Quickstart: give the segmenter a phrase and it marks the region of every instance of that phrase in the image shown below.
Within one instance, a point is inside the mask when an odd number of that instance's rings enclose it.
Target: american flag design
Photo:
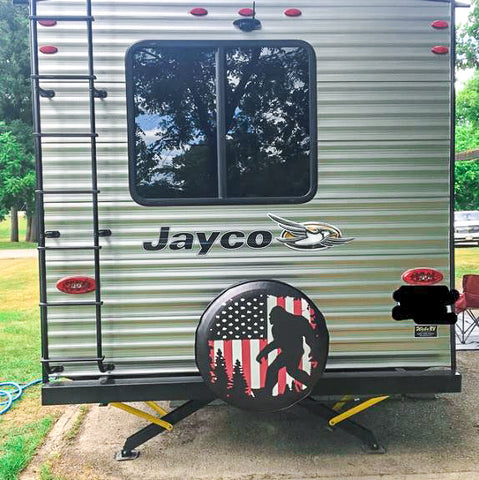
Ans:
[[[315,310],[305,298],[297,298],[290,296],[278,296],[258,292],[247,296],[234,297],[224,302],[210,323],[208,337],[211,383],[215,390],[226,390],[226,396],[265,397],[277,398],[286,394],[303,396],[311,375],[318,366],[316,345],[318,341],[319,331]]]

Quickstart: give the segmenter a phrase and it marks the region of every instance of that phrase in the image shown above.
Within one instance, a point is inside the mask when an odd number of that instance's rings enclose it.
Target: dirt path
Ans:
[[[33,249],[15,249],[0,249],[0,259],[4,259],[25,258],[33,258],[37,257],[38,253],[36,249],[32,248]]]
[[[321,421],[298,408],[270,415],[247,413],[225,406],[212,406],[204,409],[177,426],[173,432],[157,437],[140,448],[141,454],[136,461],[118,462],[113,459],[114,453],[120,450],[125,438],[143,426],[146,422],[111,407],[93,407],[86,417],[77,437],[68,443],[46,445],[36,460],[36,468],[30,468],[21,479],[38,479],[38,466],[50,457],[54,474],[65,480],[129,480],[135,478],[146,480],[204,479],[213,480],[288,480],[360,478],[364,480],[385,479],[479,479],[479,352],[460,352],[459,357],[460,370],[464,375],[464,390],[462,394],[441,395],[437,400],[423,400],[413,399],[389,400],[358,416],[356,420],[373,429],[387,449],[386,455],[368,455],[363,452],[358,441],[340,431],[328,432]]]

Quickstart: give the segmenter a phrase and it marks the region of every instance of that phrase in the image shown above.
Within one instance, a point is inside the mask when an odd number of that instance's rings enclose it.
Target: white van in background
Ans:
[[[461,245],[475,243],[479,247],[479,211],[456,211],[454,217],[454,238],[456,246]]]

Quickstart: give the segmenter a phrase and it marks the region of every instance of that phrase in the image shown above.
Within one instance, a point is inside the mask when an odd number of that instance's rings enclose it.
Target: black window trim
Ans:
[[[143,206],[184,206],[217,205],[253,205],[282,204],[300,204],[308,202],[315,197],[318,186],[317,110],[316,55],[314,49],[308,42],[301,40],[259,40],[146,40],[138,42],[128,48],[125,60],[128,150],[129,190],[134,201]],[[309,59],[309,94],[310,106],[309,110],[310,144],[310,189],[303,197],[221,197],[222,187],[226,182],[224,155],[221,155],[221,148],[218,149],[218,197],[212,198],[144,198],[136,191],[136,180],[135,117],[133,70],[134,54],[137,49],[156,46],[173,47],[212,47],[220,51],[227,47],[253,47],[257,46],[272,47],[296,47],[301,46],[307,50]],[[217,106],[219,103],[218,96],[224,94],[224,85],[221,81],[220,75],[216,75],[217,89]],[[216,108],[217,117],[220,121],[217,126],[217,136],[221,135],[221,112]],[[218,146],[224,145],[224,140],[218,140]]]

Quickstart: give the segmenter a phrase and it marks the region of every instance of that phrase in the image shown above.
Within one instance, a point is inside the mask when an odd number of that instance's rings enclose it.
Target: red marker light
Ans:
[[[442,55],[449,53],[449,47],[445,46],[433,46],[435,47],[431,48],[431,52],[435,54]]]
[[[432,28],[439,29],[446,29],[449,27],[449,23],[447,21],[437,20],[431,23]]]
[[[302,11],[296,8],[289,8],[284,11],[284,14],[289,17],[298,17],[302,15]]]
[[[39,20],[38,23],[43,26],[47,27],[51,27],[57,25],[57,21],[53,20],[43,19],[45,20]]]
[[[246,17],[253,16],[254,14],[254,10],[251,8],[243,8],[238,11],[239,16],[240,15]]]
[[[404,282],[413,285],[432,285],[437,283],[443,280],[443,274],[439,271],[435,269],[429,268],[415,268],[405,271],[401,277]]]
[[[95,281],[93,278],[82,276],[74,276],[70,277],[66,277],[59,280],[56,284],[56,288],[60,291],[64,293],[71,294],[80,294],[89,293],[95,290]]]
[[[192,15],[197,16],[205,16],[209,13],[208,12],[205,8],[197,7],[192,9],[191,9],[189,13]]]
[[[58,52],[58,48],[54,46],[41,46],[39,49],[41,53],[46,54],[54,54]]]

